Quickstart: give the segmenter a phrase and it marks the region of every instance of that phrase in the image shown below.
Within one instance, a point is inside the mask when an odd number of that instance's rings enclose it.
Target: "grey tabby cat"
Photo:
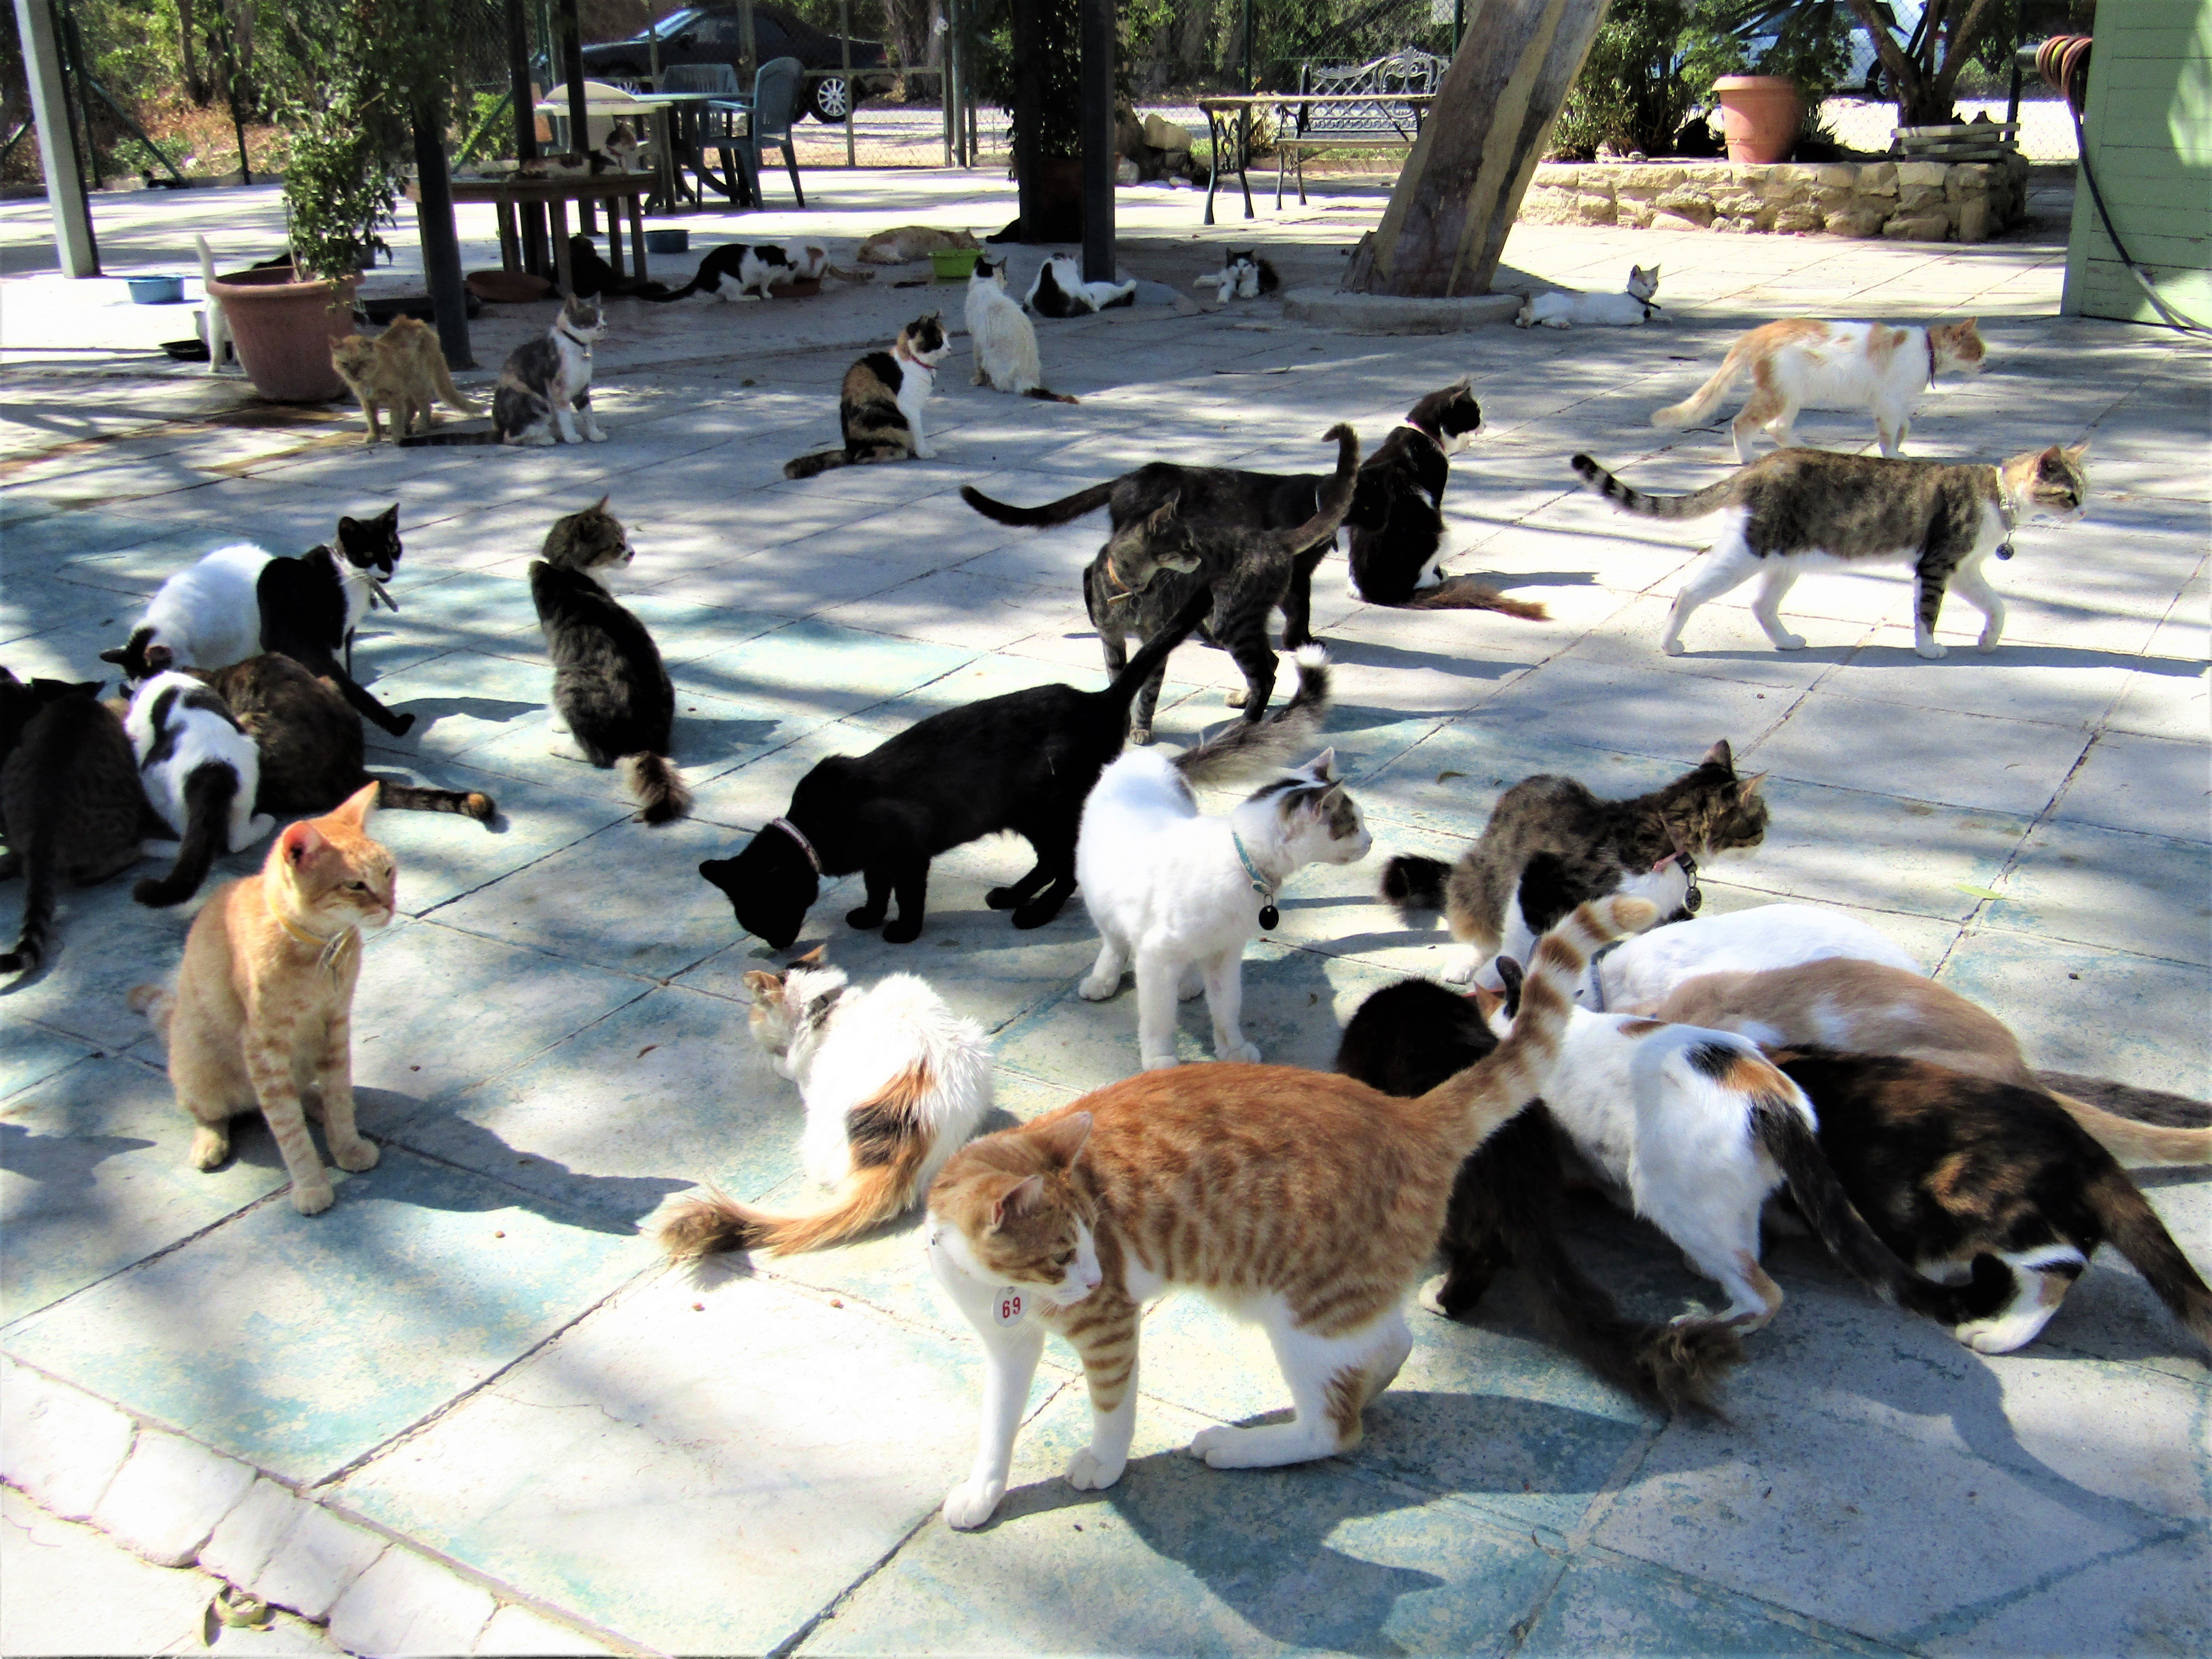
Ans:
[[[607,440],[609,434],[597,423],[590,397],[593,349],[604,329],[599,300],[573,295],[567,299],[546,335],[516,348],[505,361],[494,395],[491,431],[413,434],[398,440],[402,444],[419,447],[502,443],[526,447]]]
[[[872,352],[850,366],[842,384],[839,411],[843,445],[793,459],[783,468],[786,478],[802,479],[844,465],[935,457],[924,425],[924,408],[933,391],[935,368],[951,348],[938,312],[915,319],[901,330],[890,352]]]
[[[1917,580],[1915,648],[1923,659],[1945,655],[1933,632],[1947,588],[1954,588],[1985,616],[1978,649],[1993,651],[2002,632],[2005,607],[1983,573],[1988,556],[2009,560],[2018,524],[2033,517],[2078,518],[2086,495],[2085,443],[2019,454],[2000,464],[1954,464],[1785,448],[1751,464],[1723,482],[1680,497],[1648,496],[1618,479],[1583,453],[1570,463],[1589,488],[1630,513],[1668,520],[1725,513],[1723,527],[1677,594],[1660,647],[1668,654],[1681,654],[1681,629],[1694,609],[1760,575],[1753,612],[1778,649],[1800,649],[1806,641],[1782,627],[1778,607],[1805,568],[1902,559],[1913,566]]]

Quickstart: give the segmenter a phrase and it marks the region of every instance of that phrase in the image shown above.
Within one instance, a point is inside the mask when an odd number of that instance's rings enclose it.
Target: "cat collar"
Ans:
[[[297,941],[320,948],[317,967],[328,969],[335,977],[348,948],[358,942],[358,929],[349,927],[327,939],[314,934],[281,913],[271,909],[281,927]]]
[[[1603,960],[1626,942],[1626,939],[1615,939],[1606,943],[1589,957],[1587,968],[1592,989],[1592,1012],[1607,1012],[1602,976],[1601,969]]]
[[[1241,840],[1232,828],[1232,844],[1249,878],[1252,890],[1262,901],[1257,921],[1263,932],[1271,930],[1279,922],[1279,912],[1273,901],[1280,883],[1264,879],[1242,845]]]
[[[779,830],[794,841],[803,852],[817,878],[825,873],[822,862],[816,850],[807,837],[787,818],[780,817],[770,819],[768,827]]]
[[[1994,550],[1995,556],[1999,561],[2008,561],[2014,556],[2014,550],[2012,544],[2012,538],[2017,528],[2015,516],[2008,500],[2000,502],[2000,515],[2006,534]]]
[[[399,608],[382,581],[372,573],[364,572],[363,575],[371,592],[370,607],[372,611],[380,604],[396,613]]]
[[[1442,452],[1444,447],[1442,439],[1437,434],[1432,433],[1408,420],[1401,420],[1398,424],[1401,428],[1413,431],[1424,437]],[[1316,494],[1317,511],[1318,507],[1319,490]]]
[[[554,331],[577,346],[581,356],[589,360],[592,356],[592,343],[568,331],[560,321],[556,321]]]
[[[1694,859],[1686,851],[1677,855],[1687,884],[1680,908],[1688,915],[1694,917],[1701,908],[1704,896],[1698,878],[1698,869]]]

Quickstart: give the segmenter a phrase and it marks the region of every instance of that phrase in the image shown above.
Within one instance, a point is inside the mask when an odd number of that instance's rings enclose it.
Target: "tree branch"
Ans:
[[[1852,9],[1866,27],[1881,62],[1896,81],[1900,108],[1907,96],[1917,88],[1920,78],[1917,65],[1905,53],[1869,0],[1849,0]]]
[[[1948,103],[1954,83],[1968,59],[1972,46],[1990,22],[1993,21],[1997,0],[1974,0],[1962,21],[1950,33],[1942,64],[1935,77],[1930,92]]]

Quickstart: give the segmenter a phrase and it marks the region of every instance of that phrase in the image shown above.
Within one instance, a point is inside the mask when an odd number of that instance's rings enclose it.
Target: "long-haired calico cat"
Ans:
[[[398,607],[387,588],[404,550],[398,532],[398,503],[382,513],[366,520],[342,515],[337,526],[336,546],[319,544],[299,557],[272,557],[261,568],[255,582],[263,650],[288,655],[317,675],[327,677],[353,708],[392,736],[404,735],[413,728],[415,714],[394,713],[351,678],[353,638],[360,623],[379,605],[397,612]],[[337,654],[343,647],[345,660],[342,667]]]
[[[1111,1085],[1024,1125],[976,1139],[953,1158],[929,1190],[928,1251],[933,1273],[978,1332],[986,1363],[979,1449],[969,1476],[946,1497],[944,1516],[956,1528],[981,1526],[1003,1498],[1014,1442],[1047,1334],[1061,1335],[1082,1358],[1092,1409],[1092,1438],[1069,1462],[1066,1479],[1078,1490],[1111,1487],[1124,1471],[1134,1427],[1139,1335],[1144,1304],[1172,1288],[1193,1288],[1233,1307],[1267,1331],[1292,1396],[1291,1419],[1255,1426],[1210,1425],[1194,1437],[1190,1450],[1214,1468],[1283,1466],[1348,1450],[1359,1443],[1364,1407],[1393,1381],[1412,1347],[1403,1306],[1432,1255],[1462,1160],[1547,1086],[1569,1006],[1566,992],[1591,949],[1652,917],[1649,905],[1619,898],[1587,908],[1540,945],[1517,1030],[1490,1054],[1417,1099],[1395,1099],[1344,1076],[1283,1067],[1218,1064],[1147,1073]]]
[[[604,496],[594,506],[556,520],[529,572],[532,595],[554,670],[548,722],[555,757],[585,760],[601,769],[621,766],[647,824],[664,824],[689,812],[692,797],[669,757],[674,708],[672,684],[651,634],[638,618],[612,597],[593,572],[629,567],[635,553]]]
[[[1279,919],[1274,902],[1291,877],[1307,865],[1357,863],[1372,844],[1358,807],[1334,772],[1332,750],[1255,791],[1225,816],[1201,815],[1180,761],[1155,750],[1133,750],[1105,770],[1085,807],[1077,863],[1079,888],[1101,941],[1096,963],[1078,989],[1086,1001],[1115,998],[1125,970],[1134,969],[1140,1066],[1150,1071],[1176,1066],[1176,1003],[1182,988],[1194,980],[1206,994],[1218,1060],[1257,1062],[1261,1052],[1244,1037],[1241,1024],[1241,965],[1245,945]],[[1316,723],[1328,691],[1317,672],[1281,716],[1294,720],[1310,697]]]
[[[933,389],[935,368],[951,347],[938,312],[915,319],[902,329],[890,352],[872,352],[850,366],[842,384],[839,411],[842,446],[796,458],[785,465],[785,477],[799,480],[843,465],[932,458],[937,453],[927,440],[923,412]]]
[[[374,337],[356,334],[332,343],[332,365],[362,405],[365,427],[363,443],[376,444],[382,437],[378,419],[380,408],[388,413],[397,439],[420,427],[426,432],[437,423],[435,404],[440,398],[464,416],[477,416],[483,411],[466,399],[453,381],[437,333],[422,321],[404,315],[395,318],[383,333]]]
[[[0,957],[0,974],[32,973],[43,963],[50,949],[58,878],[68,876],[76,885],[90,885],[118,875],[139,860],[148,810],[131,745],[116,714],[98,699],[101,682],[76,684],[35,678],[27,684],[0,666],[0,835],[7,843],[0,857],[0,879],[26,877],[23,912],[16,945]]]
[[[137,882],[133,896],[142,904],[158,908],[176,904],[197,893],[216,857],[247,849],[275,829],[274,817],[255,812],[259,770],[258,749],[219,694],[186,672],[169,671],[145,680],[133,696],[125,720],[147,800],[181,843],[168,876]]]
[[[194,1168],[213,1170],[229,1156],[228,1119],[258,1108],[270,1125],[291,1179],[291,1204],[303,1216],[329,1208],[334,1194],[303,1116],[303,1096],[315,1096],[334,1160],[347,1171],[363,1171],[378,1163],[379,1149],[356,1131],[350,1066],[350,1016],[362,957],[361,928],[383,928],[396,915],[396,866],[390,853],[365,830],[377,790],[373,784],[323,817],[294,823],[276,836],[260,873],[228,884],[212,896],[194,919],[174,986],[140,985],[129,997],[167,1045],[169,1073],[179,1104],[198,1124],[189,1158]]]
[[[605,327],[600,301],[573,295],[566,299],[546,334],[515,348],[505,360],[495,390],[490,431],[420,434],[401,437],[399,443],[409,446],[506,444],[528,446],[607,441],[608,434],[599,425],[590,403],[593,349]]]
[[[1052,256],[1043,261],[1025,296],[1025,305],[1039,316],[1063,319],[1107,309],[1133,306],[1137,285],[1133,279],[1119,283],[1082,280],[1080,262],[1070,256]]]
[[[1624,800],[1602,800],[1573,778],[1545,774],[1522,780],[1500,796],[1479,840],[1453,865],[1409,854],[1392,858],[1383,872],[1382,895],[1406,909],[1443,909],[1454,939],[1465,947],[1443,975],[1454,984],[1469,982],[1500,952],[1524,961],[1534,939],[1582,901],[1617,891],[1649,899],[1671,917],[1695,913],[1698,861],[1760,844],[1768,823],[1768,806],[1758,792],[1765,773],[1739,780],[1729,742],[1715,743],[1696,769],[1657,790]]]
[[[1784,450],[1795,446],[1794,421],[1802,407],[1870,410],[1883,456],[1900,455],[1914,410],[1941,371],[1967,378],[1979,373],[1987,351],[1974,319],[1925,327],[1790,319],[1761,325],[1738,337],[1713,375],[1689,399],[1653,412],[1650,424],[1662,429],[1680,429],[1704,423],[1747,373],[1753,390],[1730,425],[1737,460],[1748,464],[1754,434],[1764,428]]]
[[[259,781],[253,803],[257,811],[282,817],[328,811],[369,784],[379,784],[379,809],[453,812],[487,823],[497,814],[495,802],[486,793],[427,787],[366,771],[362,723],[334,686],[283,654],[265,653],[222,670],[191,672],[223,698],[240,725],[252,738],[259,757]]]
[[[1657,1410],[1715,1412],[1712,1384],[1745,1356],[1735,1332],[1708,1322],[1651,1323],[1623,1316],[1608,1294],[1584,1274],[1567,1253],[1557,1231],[1555,1213],[1563,1191],[1563,1173],[1553,1118],[1540,1100],[1503,1127],[1464,1160],[1452,1189],[1440,1248],[1447,1271],[1420,1298],[1432,1312],[1456,1320],[1471,1315],[1499,1269],[1514,1267],[1522,1273],[1532,1312],[1544,1336],[1606,1381]],[[1472,1000],[1426,981],[1408,979],[1370,994],[1346,1024],[1333,1068],[1392,1096],[1421,1095],[1491,1052],[1498,1042]]]
[[[1787,448],[1747,465],[1732,477],[1684,496],[1656,497],[1637,491],[1580,453],[1571,463],[1587,487],[1632,514],[1668,520],[1726,514],[1713,544],[1693,565],[1671,609],[1660,648],[1680,655],[1682,628],[1693,611],[1758,575],[1761,580],[1753,612],[1777,648],[1793,651],[1806,642],[1780,623],[1779,603],[1805,569],[1902,560],[1912,566],[1916,579],[1915,650],[1925,659],[1946,654],[1933,634],[1946,591],[1953,588],[1984,614],[1978,649],[1993,651],[2002,635],[2006,610],[1984,572],[1988,556],[2008,560],[2018,525],[2039,516],[2069,520],[2080,516],[2087,490],[2083,444],[2021,453],[1999,465],[1927,462]]]
[[[850,985],[843,970],[821,964],[818,948],[785,973],[746,972],[751,1034],[780,1073],[797,1083],[806,1110],[801,1161],[811,1180],[836,1192],[830,1205],[803,1215],[773,1215],[715,1194],[673,1201],[656,1230],[661,1245],[675,1260],[750,1248],[789,1255],[842,1243],[901,1213],[920,1197],[947,1159],[972,1136],[993,1102],[988,1037],[975,1021],[957,1017],[927,983],[912,975],[895,974],[865,989]]]
[[[1261,718],[1272,694],[1277,660],[1266,631],[1271,610],[1287,600],[1300,550],[1329,540],[1351,503],[1359,457],[1357,434],[1340,422],[1323,435],[1339,443],[1339,468],[1317,493],[1312,517],[1285,531],[1235,526],[1183,512],[1179,496],[1172,493],[1151,513],[1115,531],[1085,574],[1085,603],[1103,649],[1108,672],[1118,675],[1125,663],[1127,639],[1148,637],[1199,593],[1211,592],[1213,603],[1206,637],[1230,652],[1245,678],[1245,690],[1228,699],[1251,721]],[[1137,700],[1132,736],[1139,743],[1148,742],[1164,665]]]
[[[1121,750],[1132,702],[1173,649],[1197,627],[1212,604],[1202,591],[1102,690],[1088,693],[1061,684],[1028,688],[941,712],[918,722],[863,757],[828,757],[800,779],[784,816],[771,820],[732,858],[702,861],[699,873],[728,896],[739,926],[780,951],[796,939],[825,878],[863,872],[866,902],[845,918],[853,927],[881,927],[886,943],[908,944],[922,931],[930,861],[939,854],[990,834],[1011,832],[1029,841],[1036,863],[1017,883],[987,892],[987,905],[1012,911],[1015,928],[1035,928],[1053,921],[1075,889],[1075,849],[1084,802],[1103,769]]]
[[[1958,1072],[2046,1093],[2116,1159],[2129,1165],[2212,1164],[2212,1128],[2166,1127],[2123,1117],[2062,1091],[2029,1069],[2015,1036],[1996,1018],[1934,980],[1889,964],[1848,957],[1829,957],[1784,969],[1700,974],[1679,983],[1651,1012],[1654,1018],[1737,1032],[1769,1048],[1820,1044],[1849,1051],[1927,1061]]]
[[[965,318],[975,359],[973,384],[991,386],[995,390],[1040,399],[1073,404],[1079,400],[1043,386],[1036,331],[1022,308],[1006,292],[1006,258],[980,254],[969,276],[965,307]]]

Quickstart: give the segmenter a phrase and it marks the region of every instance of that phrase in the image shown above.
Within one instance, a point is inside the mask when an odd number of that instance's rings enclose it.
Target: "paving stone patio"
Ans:
[[[1339,417],[1377,441],[1416,395],[1470,374],[1488,421],[1455,471],[1450,561],[1552,608],[1551,621],[1409,614],[1346,599],[1340,560],[1317,578],[1316,621],[1340,667],[1329,739],[1376,833],[1367,863],[1297,878],[1279,928],[1247,954],[1249,1035],[1270,1060],[1325,1066],[1341,1021],[1375,988],[1446,957],[1372,896],[1380,859],[1401,849],[1450,856],[1478,831],[1498,792],[1534,770],[1567,770],[1606,793],[1651,787],[1725,735],[1752,769],[1771,769],[1767,844],[1711,873],[1710,902],[1729,910],[1781,898],[1839,906],[1881,927],[2021,1033],[2036,1063],[2197,1097],[2212,1094],[2212,828],[2205,665],[2212,629],[2208,354],[2163,331],[2057,317],[2060,232],[2041,228],[1972,249],[1522,227],[1508,248],[1519,270],[1567,286],[1612,285],[1634,258],[1665,269],[1666,326],[1414,338],[1314,335],[1265,303],[1041,325],[1048,376],[1080,406],[1038,405],[967,386],[964,347],[949,360],[931,421],[941,459],[802,483],[780,477],[787,457],[833,440],[835,387],[852,347],[958,292],[831,289],[819,307],[612,306],[599,400],[609,444],[526,452],[362,450],[350,419],[292,427],[224,424],[228,383],[152,373],[88,287],[22,276],[5,288],[0,657],[15,672],[87,678],[164,574],[229,539],[289,550],[398,497],[406,544],[395,616],[365,631],[361,665],[380,697],[417,715],[399,740],[372,732],[371,765],[496,796],[492,824],[392,812],[376,821],[398,860],[403,919],[370,945],[356,1012],[363,1127],[384,1146],[318,1218],[283,1202],[282,1161],[257,1121],[231,1166],[204,1176],[125,992],[172,969],[190,914],[64,889],[51,965],[0,994],[0,1652],[200,1650],[205,1571],[164,1569],[124,1553],[97,1512],[119,1480],[152,1481],[192,1446],[234,1462],[161,1478],[190,1533],[210,1482],[251,1502],[202,1565],[265,1588],[289,1613],[265,1632],[222,1631],[220,1650],[769,1653],[2202,1653],[2212,1647],[2212,1395],[2202,1357],[2124,1262],[2098,1261],[2042,1339],[1989,1358],[1873,1300],[1805,1240],[1778,1238],[1768,1265],[1788,1291],[1718,1423],[1662,1421],[1595,1382],[1534,1336],[1509,1272],[1465,1325],[1414,1314],[1415,1350],[1354,1455],[1279,1472],[1214,1473],[1180,1449],[1198,1428],[1284,1404],[1264,1340],[1194,1300],[1148,1317],[1138,1445],[1126,1477],[1104,1494],[1058,1478],[1088,1407],[1063,1349],[1053,1350],[1000,1516],[951,1534],[934,1510],[965,1468],[979,1389],[972,1336],[927,1282],[913,1227],[795,1260],[664,1268],[638,1224],[668,1194],[706,1180],[749,1200],[802,1201],[797,1100],[745,1033],[744,972],[771,960],[693,867],[740,844],[823,756],[869,748],[923,714],[1054,677],[1099,683],[1079,602],[1098,525],[1034,534],[995,526],[956,495],[1042,500],[1158,456],[1264,468],[1326,465],[1322,428]],[[1789,602],[1805,651],[1766,645],[1740,594],[1699,612],[1679,659],[1655,647],[1697,528],[1625,518],[1578,489],[1565,461],[1583,448],[1659,489],[1719,475],[1725,434],[1653,432],[1737,330],[1773,315],[1980,316],[1993,351],[1979,380],[1939,387],[1913,429],[1912,452],[1996,459],[2042,443],[2092,439],[2087,519],[2027,530],[1998,574],[2008,632],[1993,657],[1954,605],[1926,663],[1911,651],[1910,590],[1899,574],[1813,576]],[[938,860],[917,943],[890,947],[840,921],[856,880],[834,886],[794,949],[825,943],[866,981],[897,968],[924,974],[993,1033],[1001,1114],[1025,1117],[1132,1070],[1131,999],[1093,1006],[1073,994],[1096,945],[1079,903],[1030,933],[981,902],[1027,850],[990,841]],[[623,587],[661,641],[680,694],[675,751],[698,795],[690,820],[649,830],[610,775],[550,757],[544,732],[547,675],[523,573],[552,518],[609,494],[639,550]],[[1576,1209],[1571,1239],[1639,1311],[1662,1316],[1712,1290],[1651,1232],[1592,1203]],[[1190,197],[1125,191],[1126,268],[1188,291],[1236,222],[1196,240]],[[1250,236],[1304,270],[1333,271],[1381,198],[1348,191]],[[808,216],[750,216],[747,233],[853,237],[885,221],[896,185],[856,177]],[[1177,743],[1225,717],[1221,653],[1186,647],[1173,659],[1159,729]],[[2148,1195],[2203,1264],[2212,1264],[2212,1188],[2193,1170],[2144,1172]],[[173,253],[193,219],[134,198],[123,251],[149,264]],[[950,222],[996,222],[998,186],[928,185]],[[227,253],[276,235],[265,192],[225,208]],[[1870,448],[1863,416],[1808,414],[1808,441]],[[8,270],[35,264],[27,204],[1,207]],[[486,365],[543,316],[486,321]],[[1203,1059],[1202,1006],[1187,1007],[1182,1053]]]

